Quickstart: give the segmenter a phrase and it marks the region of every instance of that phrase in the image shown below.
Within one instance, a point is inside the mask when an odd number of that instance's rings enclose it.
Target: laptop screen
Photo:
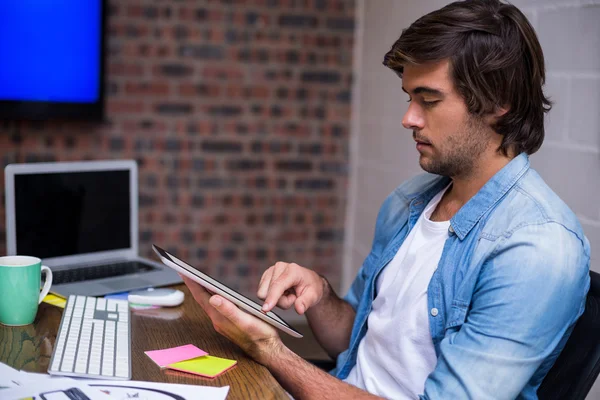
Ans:
[[[131,223],[130,212],[130,170],[108,170],[104,171],[16,174],[14,180],[15,202],[16,254],[33,254],[41,258],[61,257],[79,254],[130,248],[132,244],[130,234]]]

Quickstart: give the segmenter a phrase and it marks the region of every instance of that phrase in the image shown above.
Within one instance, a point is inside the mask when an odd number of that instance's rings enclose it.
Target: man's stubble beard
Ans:
[[[456,178],[456,177],[467,178],[473,174],[480,158],[489,145],[490,139],[485,131],[486,127],[481,119],[469,115],[469,118],[461,132],[449,136],[445,139],[444,143],[436,146],[437,154],[433,153],[435,158],[424,159],[422,154],[419,161],[421,168],[427,172],[438,175]]]

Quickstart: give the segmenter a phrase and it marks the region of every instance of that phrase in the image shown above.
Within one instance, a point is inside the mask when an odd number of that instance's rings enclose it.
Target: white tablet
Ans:
[[[262,311],[262,306],[252,300],[237,292],[202,272],[197,268],[177,258],[168,252],[153,244],[152,246],[154,250],[165,265],[190,278],[212,292],[220,295],[235,304],[242,309],[296,338],[302,338],[303,336],[280,317],[272,311],[266,313]]]

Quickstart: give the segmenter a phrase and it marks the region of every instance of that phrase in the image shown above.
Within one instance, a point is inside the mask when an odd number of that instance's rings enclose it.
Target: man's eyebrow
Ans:
[[[440,90],[429,87],[424,86],[420,86],[415,88],[412,92],[414,94],[428,94],[438,96],[444,96],[444,93]],[[402,89],[405,93],[410,94],[403,86]]]

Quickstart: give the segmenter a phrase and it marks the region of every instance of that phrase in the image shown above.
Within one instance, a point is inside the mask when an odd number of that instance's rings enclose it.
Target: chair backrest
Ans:
[[[600,274],[590,271],[591,280],[590,289],[587,297],[585,311],[577,322],[573,331],[560,355],[540,386],[537,393],[540,400],[584,400],[600,371]]]

